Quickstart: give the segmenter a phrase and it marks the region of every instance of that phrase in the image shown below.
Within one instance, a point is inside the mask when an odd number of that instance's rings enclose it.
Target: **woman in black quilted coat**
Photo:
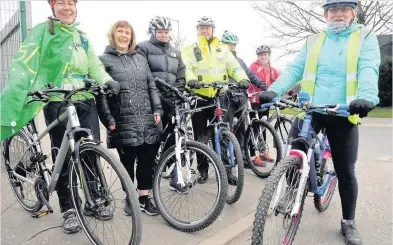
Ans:
[[[136,173],[138,185],[140,206],[142,211],[150,215],[155,215],[159,212],[148,196],[148,192],[152,187],[153,165],[157,149],[156,145],[160,139],[160,132],[157,128],[163,113],[158,90],[146,59],[135,51],[136,44],[134,31],[131,25],[125,21],[118,21],[112,27],[108,35],[110,45],[107,46],[104,53],[100,58],[110,76],[121,85],[119,94],[111,97],[103,97],[97,98],[97,102],[99,115],[102,122],[108,129],[108,148],[117,148],[121,161],[127,170],[133,181],[134,179],[134,164],[137,156],[138,162]],[[129,205],[126,201],[124,212],[126,215],[130,215]]]

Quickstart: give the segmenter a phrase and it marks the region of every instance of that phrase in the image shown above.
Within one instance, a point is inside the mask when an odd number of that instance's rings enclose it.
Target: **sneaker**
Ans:
[[[252,163],[255,165],[263,167],[266,167],[266,163],[263,161],[262,160],[260,157],[261,156],[256,156],[252,158]]]
[[[113,213],[110,209],[110,207],[102,205],[100,206],[95,210],[92,209],[88,203],[86,203],[84,207],[83,212],[86,216],[93,217],[94,217],[99,220],[104,221],[111,220],[113,217]]]
[[[124,215],[127,216],[131,216],[132,214],[131,207],[128,201],[126,200],[128,199],[124,199],[125,206],[124,207]]]
[[[67,234],[71,234],[76,233],[80,230],[80,227],[78,221],[76,217],[75,211],[74,209],[70,209],[66,211],[63,216],[64,221],[63,226],[63,232]]]
[[[341,232],[342,234],[345,238],[346,245],[361,245],[362,243],[362,241],[359,233],[356,227],[356,225],[354,220],[348,220],[344,221],[345,220],[341,221]]]
[[[206,183],[206,182],[208,178],[208,173],[206,172],[200,172],[200,176],[199,174],[197,181],[199,184],[203,184]]]
[[[181,184],[176,183],[172,182],[170,182],[169,187],[170,190],[175,191],[179,194],[184,195],[188,193],[189,191],[188,192],[188,187],[186,186],[182,187]]]
[[[267,153],[263,154],[260,154],[260,159],[265,162],[270,162],[270,163],[274,162],[274,159],[270,157],[271,156]]]
[[[147,214],[151,216],[154,216],[159,214],[159,212],[157,208],[153,203],[151,200],[151,198],[148,198],[146,202],[144,204],[140,203],[140,207],[141,211],[146,213]]]

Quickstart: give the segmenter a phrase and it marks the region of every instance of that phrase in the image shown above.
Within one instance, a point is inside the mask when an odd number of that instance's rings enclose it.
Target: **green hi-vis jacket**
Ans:
[[[1,124],[1,141],[15,134],[25,125],[36,116],[45,104],[41,102],[35,102],[25,105],[32,98],[27,96],[28,91],[35,90],[44,89],[49,82],[53,82],[56,88],[65,88],[64,84],[72,85],[75,88],[80,88],[84,86],[83,79],[88,76],[101,84],[113,79],[104,71],[106,70],[96,55],[92,47],[84,36],[81,37],[81,32],[76,29],[77,24],[69,25],[65,25],[59,22],[55,22],[54,27],[54,36],[49,31],[50,22],[48,21],[34,27],[15,55],[9,69],[8,82],[0,96]],[[72,98],[76,100],[82,100],[93,98],[91,94],[79,94]],[[52,97],[51,101],[61,101],[61,97]],[[83,39],[88,45],[86,51],[82,44]]]

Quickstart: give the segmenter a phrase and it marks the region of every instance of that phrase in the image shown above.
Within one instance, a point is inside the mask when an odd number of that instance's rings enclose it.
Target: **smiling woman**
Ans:
[[[155,80],[151,72],[146,58],[136,52],[136,39],[133,27],[127,21],[121,20],[112,25],[108,35],[109,43],[104,53],[100,58],[111,77],[120,83],[120,92],[117,96],[97,98],[98,111],[101,121],[108,128],[107,139],[107,144],[109,148],[117,148],[121,162],[125,167],[129,174],[132,180],[134,180],[134,167],[136,156],[138,160],[136,175],[138,186],[140,207],[142,211],[149,215],[157,215],[158,211],[147,194],[152,187],[153,165],[156,154],[158,150],[156,146],[160,139],[160,132],[157,126],[160,122],[163,113],[159,93],[156,87]],[[128,216],[132,215],[130,203],[125,200],[124,214]]]
[[[52,8],[52,10],[54,17],[58,18],[60,22],[65,23],[63,24],[69,25],[73,24],[75,20],[77,15],[77,11],[76,4],[78,0],[48,0],[49,3]]]

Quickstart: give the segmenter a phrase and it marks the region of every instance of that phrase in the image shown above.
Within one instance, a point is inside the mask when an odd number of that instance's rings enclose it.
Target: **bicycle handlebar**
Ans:
[[[33,90],[28,92],[26,96],[32,96],[33,98],[29,101],[26,103],[29,104],[35,101],[37,101],[48,102],[50,98],[52,93],[60,93],[65,95],[64,100],[68,100],[71,96],[79,92],[84,92],[88,91],[93,92],[97,92],[101,94],[109,94],[111,89],[112,89],[111,86],[106,84],[102,86],[97,84],[98,83],[94,80],[90,79],[84,79],[85,87],[77,89],[69,90],[66,89],[54,88],[52,83],[48,83],[48,89],[38,90]]]
[[[336,115],[346,116],[346,117],[350,116],[349,110],[349,106],[347,104],[343,104],[321,105],[313,105],[304,103],[300,106],[296,103],[292,101],[287,100],[280,98],[274,98],[273,101],[274,102],[262,104],[260,108],[269,108],[272,106],[279,106],[293,108],[299,108],[304,111],[308,113],[315,112],[322,112],[333,113]]]

